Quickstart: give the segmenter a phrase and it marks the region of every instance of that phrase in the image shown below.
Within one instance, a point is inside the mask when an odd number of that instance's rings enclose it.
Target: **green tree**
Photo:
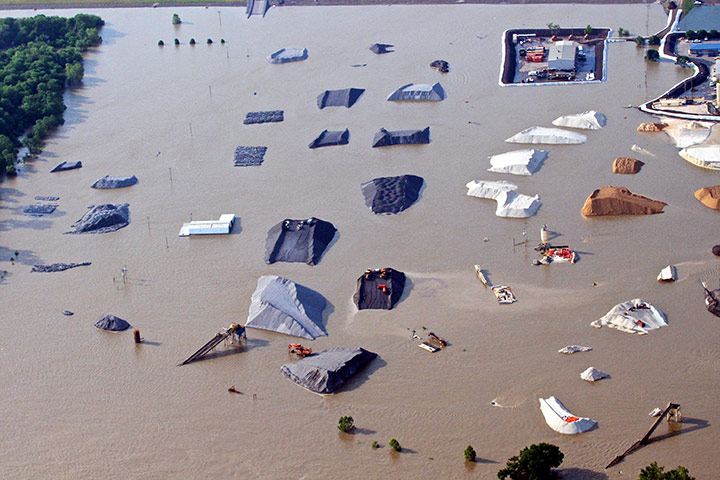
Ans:
[[[708,36],[708,32],[707,31],[703,29],[699,29],[697,32],[697,35],[699,39],[704,39]]]
[[[181,44],[180,43],[180,42],[178,38],[175,38],[174,41],[174,43],[176,46]]]
[[[684,65],[688,64],[690,60],[688,56],[680,55],[681,56],[677,56],[676,61],[675,63],[679,65]]]
[[[182,22],[178,14],[176,13],[174,13],[172,19],[172,24],[174,25],[178,25],[182,23]]]
[[[665,472],[663,466],[658,466],[656,462],[652,462],[650,465],[642,469],[637,480],[695,480],[695,477],[690,476],[689,471],[684,466],[679,466],[672,470]]]
[[[158,46],[164,46],[164,42],[162,39],[158,41]]]
[[[648,49],[645,56],[645,59],[649,61],[655,61],[659,60],[660,57],[658,51],[654,49]]]
[[[554,23],[551,22],[546,24],[547,28],[550,30],[551,34],[551,35],[555,35],[560,28],[560,25],[555,23]]]
[[[557,446],[546,443],[534,444],[521,450],[518,456],[513,456],[508,460],[505,468],[500,470],[497,475],[499,480],[503,480],[509,477],[513,480],[547,480],[551,479],[551,469],[559,466],[562,462],[564,455]]]
[[[682,0],[682,5],[681,7],[683,12],[686,13],[690,11],[694,6],[694,0]]]
[[[697,33],[695,31],[691,30],[687,30],[685,33],[685,35],[686,39],[690,40],[697,39],[698,37]]]
[[[350,416],[341,416],[338,422],[338,429],[343,432],[348,433],[354,429],[354,419]]]
[[[66,64],[65,69],[65,73],[68,85],[72,86],[76,86],[80,84],[84,75],[84,68],[82,62],[75,62],[77,63]]]
[[[401,452],[402,450],[402,448],[398,441],[394,438],[392,438],[389,442],[388,444],[393,450],[397,452]]]
[[[209,38],[208,38],[206,42],[208,45],[213,44],[213,40]]]
[[[650,35],[652,36],[648,37],[648,44],[652,46],[659,46],[661,42],[660,43],[660,38],[656,35]]]
[[[644,37],[640,36],[636,36],[635,38],[635,42],[638,47],[641,47],[645,45],[646,43],[646,41]]]
[[[585,28],[584,30],[584,34],[587,35],[588,35],[592,34],[593,28],[589,23]]]
[[[472,446],[468,445],[464,451],[464,457],[466,461],[473,462],[476,460],[476,453]]]
[[[190,45],[195,45],[196,43],[195,39],[193,38],[191,38],[189,42]]]

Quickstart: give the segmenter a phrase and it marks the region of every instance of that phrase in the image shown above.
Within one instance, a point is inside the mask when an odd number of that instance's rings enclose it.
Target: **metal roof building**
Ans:
[[[549,50],[548,59],[548,69],[553,70],[573,70],[575,67],[575,63],[576,47],[574,42],[568,41],[559,41],[554,43]]]

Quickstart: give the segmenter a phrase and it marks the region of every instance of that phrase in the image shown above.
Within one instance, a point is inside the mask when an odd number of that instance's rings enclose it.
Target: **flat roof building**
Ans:
[[[231,230],[236,216],[232,214],[222,214],[218,220],[210,221],[193,221],[183,224],[182,228],[180,229],[179,236],[201,235],[212,234],[228,234]]]
[[[548,57],[548,69],[553,70],[574,70],[575,68],[576,47],[574,42],[570,41],[557,41],[550,47]]]
[[[716,42],[708,43],[691,44],[689,50],[691,55],[697,56],[708,55],[712,55],[714,56],[720,54],[720,43]]]

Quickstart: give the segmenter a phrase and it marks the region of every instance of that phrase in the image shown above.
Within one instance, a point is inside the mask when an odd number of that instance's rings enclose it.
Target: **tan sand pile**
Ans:
[[[711,186],[709,187],[705,187],[695,192],[694,197],[708,207],[712,209],[720,210],[720,186]]]
[[[622,174],[635,174],[639,172],[644,163],[640,160],[628,157],[620,157],[615,159],[612,169],[613,173]]]
[[[661,213],[666,203],[631,193],[626,187],[603,186],[592,193],[585,202],[581,212],[582,216],[629,215],[640,215]]]
[[[657,123],[646,122],[640,124],[637,128],[637,132],[658,132],[662,131],[668,127],[669,125],[666,123],[659,122]]]

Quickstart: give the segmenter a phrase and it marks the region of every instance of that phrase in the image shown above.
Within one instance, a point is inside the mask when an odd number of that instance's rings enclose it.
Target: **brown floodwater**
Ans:
[[[655,5],[588,5],[301,7],[272,8],[264,19],[245,19],[244,8],[111,9],[91,11],[106,19],[101,46],[86,56],[84,86],[66,94],[66,120],[38,159],[23,166],[19,177],[0,184],[0,269],[8,271],[0,282],[0,412],[3,428],[0,468],[2,478],[202,478],[284,479],[307,478],[490,478],[524,446],[540,442],[556,443],[564,453],[563,479],[633,478],[652,460],[667,466],[686,465],[698,479],[714,478],[720,467],[713,445],[718,444],[720,320],[705,311],[699,279],[717,286],[720,270],[710,250],[718,238],[718,214],[693,199],[694,190],[719,183],[718,174],[687,164],[665,134],[637,134],[636,125],[653,118],[627,107],[654,98],[689,73],[667,62],[647,64],[633,42],[609,44],[606,83],[525,88],[499,86],[502,30],[547,25],[627,28],[634,35],[650,35],[666,25],[662,7]],[[306,343],[316,351],[335,346],[362,346],[380,356],[336,395],[324,398],[304,391],[280,375],[292,337],[250,329],[247,347],[179,368],[175,365],[232,322],[244,323],[259,275],[280,275],[323,293],[329,305],[324,314],[328,336]],[[488,173],[490,155],[521,148],[502,141],[530,125],[548,126],[555,117],[592,109],[608,115],[606,128],[588,133],[585,145],[545,146],[551,155],[532,178]],[[332,222],[340,232],[318,266],[262,262],[266,230],[283,219],[313,216]],[[376,177],[403,174],[421,175],[427,184],[418,203],[397,216],[375,216],[364,204],[359,184]],[[404,299],[391,311],[356,311],[351,299],[356,279],[368,266],[405,270],[409,281]],[[615,185],[669,204],[662,215],[587,219],[579,214],[585,198],[601,185]],[[465,184],[472,179],[513,181],[525,195],[539,194],[543,204],[537,216],[525,219],[496,218],[494,202],[466,196]],[[589,326],[618,302],[641,297],[666,312],[669,325],[644,337]],[[645,433],[653,421],[646,413],[671,401],[682,404],[685,420],[682,433],[651,443],[605,473],[603,467]],[[91,204],[129,202],[132,224],[104,235],[63,235]],[[599,428],[577,436],[562,436],[545,425],[537,398],[555,395],[575,414],[596,419]],[[542,224],[559,234],[553,241],[578,249],[581,260],[573,265],[530,266]],[[370,142],[377,129],[410,129],[431,127],[430,145],[373,149]],[[231,236],[181,238],[176,235],[184,221],[216,218],[226,212],[239,217]],[[445,102],[401,103],[384,101],[401,84],[438,82],[448,91]],[[354,107],[318,109],[314,98],[325,89],[366,88]],[[131,333],[109,334],[92,327],[104,312],[120,316],[140,330],[147,343],[134,345]],[[492,281],[512,286],[519,302],[501,306],[474,276],[473,264],[483,265]],[[262,167],[233,168],[233,151],[237,145],[267,145]],[[425,327],[449,340],[449,348],[432,355],[418,348],[410,332]],[[306,146],[321,130],[350,129],[350,145],[311,150]],[[37,195],[59,195],[57,212],[37,219],[21,214]],[[308,47],[306,62],[270,65],[264,57],[282,47]],[[93,190],[89,185],[106,175],[137,175],[140,184],[120,190]],[[246,111],[284,109],[283,123],[242,125]],[[611,164],[619,156],[635,156],[646,163],[638,175],[612,175]],[[93,265],[51,274],[29,273],[33,263],[85,262]],[[335,424],[342,415],[352,415],[359,429],[354,435],[339,434]],[[578,377],[590,365],[613,377],[591,385]],[[656,274],[667,264],[677,265],[679,281],[657,284]],[[568,344],[590,345],[595,350],[566,357],[556,351]],[[395,44],[395,53],[375,56],[367,47],[374,42]],[[49,174],[63,160],[84,162],[81,170]],[[461,454],[469,443],[478,451],[478,463],[465,465]],[[427,65],[435,59],[448,60],[452,71],[444,76]],[[386,445],[394,436],[406,450],[395,456]],[[51,10],[49,15],[72,15],[77,11]],[[635,143],[655,156],[632,152]],[[176,11],[184,24],[170,24]],[[243,395],[227,393],[233,384]]]

